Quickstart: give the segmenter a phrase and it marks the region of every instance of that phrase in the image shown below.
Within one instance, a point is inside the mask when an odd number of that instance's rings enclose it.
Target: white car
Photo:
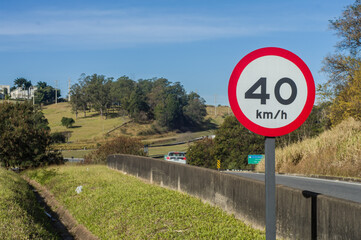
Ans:
[[[164,157],[164,160],[186,164],[186,159],[185,152],[177,152],[171,151],[173,152],[169,152],[167,156],[166,154]]]

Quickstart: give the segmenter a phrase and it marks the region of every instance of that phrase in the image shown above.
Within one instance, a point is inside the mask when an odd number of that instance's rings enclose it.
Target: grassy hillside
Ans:
[[[104,120],[99,114],[95,112],[88,112],[86,117],[83,116],[83,113],[78,114],[78,119],[75,118],[75,114],[72,113],[70,104],[66,103],[59,103],[46,106],[43,110],[45,117],[48,119],[50,128],[51,128],[52,132],[69,132],[71,135],[69,141],[73,142],[86,141],[94,142],[99,139],[102,139],[105,134],[112,129],[130,120],[126,117],[111,118]],[[67,128],[61,125],[61,121],[62,117],[74,118],[75,122],[72,128]]]
[[[214,134],[214,129],[204,130],[182,133],[177,131],[173,131],[162,133],[157,133],[143,134],[152,131],[152,123],[142,124],[138,124],[130,121],[129,117],[118,117],[114,113],[107,119],[101,118],[97,112],[87,112],[85,118],[83,113],[79,113],[77,119],[75,119],[75,114],[72,113],[70,104],[66,103],[59,103],[46,106],[42,109],[48,121],[52,132],[64,132],[68,134],[69,138],[69,143],[65,144],[57,144],[54,148],[63,150],[64,157],[81,157],[90,152],[83,149],[91,149],[97,148],[99,143],[101,144],[108,139],[118,135],[123,135],[135,137],[140,137],[146,143],[151,144],[172,143],[190,140],[195,138]],[[219,126],[223,121],[225,116],[231,112],[230,108],[225,106],[218,106],[215,113],[215,106],[207,106],[207,118],[213,126]],[[152,148],[149,149],[149,155],[165,154],[170,151],[185,151],[189,148],[187,143],[180,146]],[[61,121],[62,117],[74,118],[76,124],[71,128],[67,128],[61,125]],[[117,127],[117,129],[108,134],[107,133]],[[118,127],[125,123],[128,123],[119,128]],[[79,151],[81,148],[84,151]]]
[[[46,186],[55,196],[60,203],[65,206],[74,217],[89,230],[101,239],[251,239],[264,239],[264,233],[253,229],[219,209],[208,204],[203,204],[200,200],[181,193],[145,183],[135,177],[126,175],[101,165],[95,166],[88,165],[86,166],[65,166],[54,168],[40,169],[26,172],[25,174]],[[75,190],[78,186],[82,186],[82,192],[78,195]]]
[[[53,132],[64,132],[68,131],[71,132],[70,141],[95,140],[104,136],[104,134],[113,129],[130,120],[128,117],[113,117],[111,116],[107,119],[101,118],[97,112],[88,112],[85,118],[82,112],[78,114],[78,119],[74,119],[76,114],[72,113],[70,104],[64,102],[62,103],[54,104],[46,106],[42,109],[46,117]],[[207,114],[206,119],[210,119],[214,124],[219,125],[223,122],[224,116],[231,111],[229,107],[221,106],[217,107],[217,113],[215,116],[215,110],[214,106],[207,106]],[[137,136],[141,132],[149,129],[151,124],[141,124],[131,123],[115,131],[126,135]],[[70,117],[77,121],[72,128],[67,128],[61,125],[61,121],[62,117]],[[177,135],[173,132],[166,134],[171,136]],[[152,137],[156,137],[157,133]]]
[[[314,174],[347,177],[354,177],[361,178],[361,122],[355,120],[351,118],[344,121],[332,129],[325,132],[317,137],[293,144],[282,149],[276,149],[276,171],[284,173],[296,173],[309,175]],[[262,163],[257,166],[257,171],[264,171],[264,163]]]
[[[59,239],[52,230],[48,218],[38,204],[33,193],[27,184],[19,175],[7,170],[0,168],[0,239]]]

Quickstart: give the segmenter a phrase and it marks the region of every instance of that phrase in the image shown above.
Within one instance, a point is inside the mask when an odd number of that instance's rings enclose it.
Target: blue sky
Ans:
[[[264,47],[280,47],[292,51],[303,59],[313,74],[316,84],[326,82],[327,76],[320,72],[323,58],[334,51],[334,46],[338,40],[335,32],[329,29],[329,20],[339,17],[346,6],[355,2],[350,0],[286,0],[220,1],[206,0],[100,1],[56,1],[0,0],[0,84],[13,85],[14,79],[24,77],[35,85],[38,81],[44,81],[53,86],[56,80],[64,98],[67,93],[68,79],[74,84],[82,73],[89,75],[95,73],[116,78],[126,75],[134,79],[160,77],[164,77],[173,82],[181,82],[187,91],[197,91],[209,104],[213,104],[216,95],[217,104],[228,105],[227,89],[229,78],[234,67],[241,58],[253,50]]]

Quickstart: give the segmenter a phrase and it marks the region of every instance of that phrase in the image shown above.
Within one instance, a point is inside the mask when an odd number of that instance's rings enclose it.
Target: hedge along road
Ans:
[[[305,177],[288,175],[282,175],[276,174],[276,184],[313,192],[318,193],[329,196],[339,198],[356,202],[361,204],[361,183],[340,181],[338,180],[332,180],[316,178]],[[226,172],[247,178],[262,181],[264,182],[264,173],[235,172]]]

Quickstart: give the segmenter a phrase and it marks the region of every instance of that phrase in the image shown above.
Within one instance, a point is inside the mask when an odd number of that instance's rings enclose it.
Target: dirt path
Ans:
[[[44,208],[48,216],[51,220],[53,226],[62,238],[62,239],[69,240],[77,239],[82,240],[97,240],[98,238],[94,235],[82,225],[77,222],[70,214],[55,198],[47,189],[35,181],[25,177],[22,177],[27,181],[34,192],[38,201]]]

